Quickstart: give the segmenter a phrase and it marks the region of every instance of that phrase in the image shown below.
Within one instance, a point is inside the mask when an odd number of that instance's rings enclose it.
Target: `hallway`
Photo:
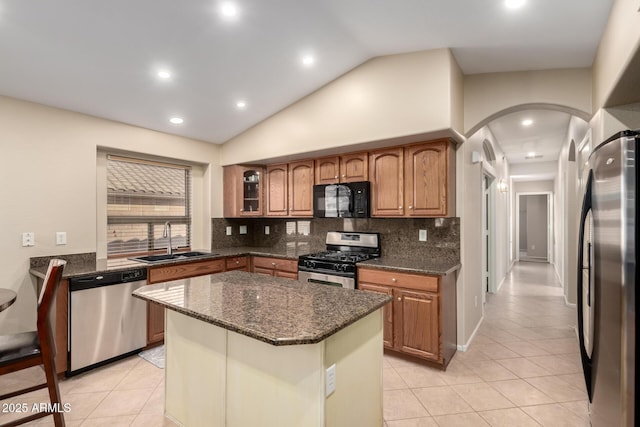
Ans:
[[[387,427],[467,426],[588,426],[587,398],[582,375],[576,334],[574,329],[576,322],[575,308],[565,305],[562,290],[552,266],[545,263],[519,262],[510,271],[498,293],[488,295],[484,319],[468,350],[464,352],[458,351],[445,372],[430,368],[385,354],[384,383],[384,417]]]

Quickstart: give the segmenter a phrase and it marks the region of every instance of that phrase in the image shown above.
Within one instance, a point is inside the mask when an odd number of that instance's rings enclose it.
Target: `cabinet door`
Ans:
[[[394,301],[396,312],[394,321],[396,329],[396,349],[405,353],[435,361],[439,361],[440,355],[439,348],[438,299],[437,295],[431,293],[394,289]]]
[[[259,168],[243,168],[241,179],[240,212],[240,216],[262,216],[262,194],[261,181],[263,177]]]
[[[225,218],[239,217],[239,212],[241,204],[241,192],[239,186],[241,181],[242,169],[239,165],[232,165],[223,167],[223,210],[224,210],[223,214]]]
[[[164,333],[165,321],[164,312],[165,308],[159,304],[148,302],[147,305],[147,345],[159,342],[164,339]]]
[[[297,271],[296,273],[287,271],[279,270],[274,270],[274,276],[279,277],[292,279],[297,280],[298,276]]]
[[[314,174],[314,160],[308,160],[291,163],[289,165],[288,179],[289,195],[289,216],[293,216],[297,217],[304,216],[313,216],[313,196]]]
[[[343,155],[340,158],[340,182],[351,182],[368,181],[369,177],[368,171],[369,167],[368,162],[368,153],[364,152],[360,153],[355,153]]]
[[[326,184],[334,184],[340,182],[340,164],[339,157],[327,157],[315,160],[315,185]]]
[[[383,311],[383,341],[386,348],[394,348],[393,319],[393,300],[384,306]],[[358,289],[365,291],[379,293],[393,296],[392,288],[365,283],[358,283]]]
[[[278,164],[276,165],[269,165],[266,169],[266,199],[267,205],[266,216],[288,216],[288,187],[287,164]]]
[[[404,216],[403,201],[403,191],[404,187],[403,180],[403,147],[376,151],[371,153],[369,157],[369,170],[371,174],[371,215],[384,217],[393,216]]]
[[[449,179],[448,169],[449,141],[440,142],[409,146],[405,150],[405,178],[406,182],[405,191],[406,199],[405,204],[407,216],[433,216],[440,217],[448,215]]]

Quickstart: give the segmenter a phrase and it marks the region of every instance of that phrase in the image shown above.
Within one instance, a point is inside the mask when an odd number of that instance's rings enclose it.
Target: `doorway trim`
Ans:
[[[519,237],[520,233],[520,217],[519,212],[520,200],[520,196],[535,195],[547,195],[547,262],[550,264],[554,264],[554,259],[553,252],[554,244],[553,240],[554,234],[553,211],[553,191],[540,191],[538,192],[516,192],[515,221],[515,261],[520,261],[520,241]]]
[[[487,293],[497,293],[497,288],[495,267],[496,263],[496,191],[498,179],[490,169],[483,167],[481,184],[482,204],[482,228],[481,232],[482,236],[482,270],[483,272],[482,289],[483,311]],[[485,180],[488,180],[488,187],[485,191]],[[485,229],[488,223],[488,230]],[[488,242],[484,241],[488,237]],[[486,232],[488,236],[484,236]],[[486,216],[488,212],[488,219]]]

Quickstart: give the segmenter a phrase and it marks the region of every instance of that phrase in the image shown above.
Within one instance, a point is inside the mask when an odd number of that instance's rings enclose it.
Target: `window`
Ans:
[[[191,167],[121,157],[110,155],[107,159],[107,254],[108,258],[124,257],[153,251],[166,249],[168,245],[168,237],[163,237],[164,226],[167,221],[171,223],[172,241],[173,248],[184,247],[189,248],[191,239]]]

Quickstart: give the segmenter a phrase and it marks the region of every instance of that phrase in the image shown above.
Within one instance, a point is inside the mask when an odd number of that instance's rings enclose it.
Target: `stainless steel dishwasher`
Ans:
[[[146,284],[147,270],[143,268],[69,278],[69,297],[68,360],[67,375],[74,375],[129,355],[138,351],[146,345],[147,317],[146,302],[132,296],[133,291]]]

